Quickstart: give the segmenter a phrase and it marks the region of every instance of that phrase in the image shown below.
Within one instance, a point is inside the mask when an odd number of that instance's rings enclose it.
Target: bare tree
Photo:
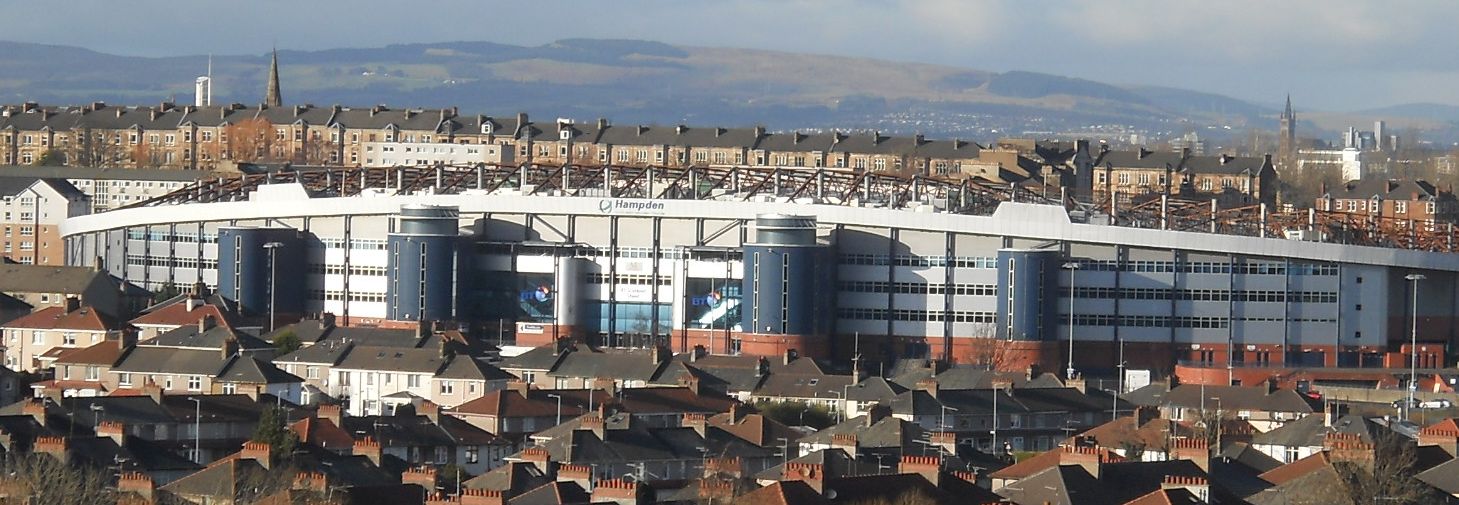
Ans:
[[[229,124],[225,129],[225,134],[228,141],[225,149],[229,159],[242,163],[276,161],[278,157],[275,151],[276,137],[274,126],[268,120],[261,118],[252,118]]]
[[[42,503],[50,505],[86,505],[114,502],[115,496],[106,474],[90,467],[69,465],[49,454],[10,454],[1,466],[0,480],[9,493],[5,503]]]
[[[1413,504],[1444,503],[1442,499],[1434,489],[1413,477],[1418,473],[1415,446],[1412,442],[1390,431],[1385,430],[1374,437],[1373,462],[1334,461],[1334,466],[1346,486],[1346,490],[1355,503],[1396,503]]]
[[[981,366],[988,370],[1002,370],[1011,364],[1012,358],[1008,350],[1008,342],[996,337],[996,329],[992,323],[977,323],[973,329],[973,338],[968,339],[971,349],[969,357],[973,366]]]

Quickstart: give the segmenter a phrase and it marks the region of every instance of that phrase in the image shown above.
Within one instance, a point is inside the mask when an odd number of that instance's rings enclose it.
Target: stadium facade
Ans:
[[[280,314],[334,313],[344,325],[397,325],[449,320],[487,333],[506,326],[520,345],[546,344],[569,336],[612,346],[669,345],[678,352],[701,346],[715,353],[849,357],[856,344],[868,356],[927,357],[1016,369],[1033,364],[1063,370],[1072,326],[1074,367],[1111,370],[1122,351],[1128,363],[1167,370],[1179,361],[1236,365],[1381,366],[1407,354],[1416,297],[1420,366],[1443,366],[1459,309],[1459,256],[1449,253],[1231,234],[1107,225],[1058,205],[958,183],[817,171],[740,170],[655,172],[644,169],[484,168],[392,169],[335,169],[206,181],[146,204],[67,220],[62,227],[68,262],[100,266],[147,288],[204,282],[258,314],[274,303]]]

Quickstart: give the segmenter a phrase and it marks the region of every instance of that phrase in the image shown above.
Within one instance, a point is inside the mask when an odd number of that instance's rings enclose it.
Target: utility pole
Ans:
[[[1418,300],[1418,287],[1419,281],[1426,279],[1426,275],[1414,273],[1408,275],[1404,278],[1412,282],[1412,298],[1411,339],[1410,359],[1411,363],[1411,375],[1408,387],[1408,401],[1405,407],[1405,419],[1411,421],[1412,413],[1415,403],[1415,395],[1417,387],[1416,373],[1418,348],[1416,338],[1417,334]]]
[[[1075,373],[1073,362],[1074,348],[1074,321],[1075,299],[1075,273],[1080,267],[1079,263],[1071,261],[1063,264],[1063,268],[1069,271],[1069,303],[1068,326],[1068,338],[1069,342],[1068,361],[1066,373],[1066,380],[1073,380]]]

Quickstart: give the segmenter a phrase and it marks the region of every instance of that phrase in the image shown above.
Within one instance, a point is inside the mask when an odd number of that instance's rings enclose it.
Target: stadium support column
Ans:
[[[396,231],[389,234],[387,240],[387,319],[391,321],[445,321],[455,318],[455,304],[456,258],[458,251],[458,210],[454,207],[415,205],[406,205],[394,219],[397,223]]]
[[[834,316],[829,309],[833,286],[831,276],[835,266],[828,256],[829,247],[818,243],[815,217],[770,214],[757,216],[755,223],[755,241],[744,245],[743,304],[741,315],[745,333],[742,340],[742,353],[763,356],[778,356],[793,351],[802,356],[821,358],[829,356],[830,348],[827,334]]]
[[[1006,347],[1002,353],[1010,358],[997,364],[1005,369],[1023,369],[1033,364],[1049,370],[1061,368],[1058,329],[1059,269],[1062,264],[1060,251],[1041,249],[1000,249],[998,253],[997,318],[998,336]]]

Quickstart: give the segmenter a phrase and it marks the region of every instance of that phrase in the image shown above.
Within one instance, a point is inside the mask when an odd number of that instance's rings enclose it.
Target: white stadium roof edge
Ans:
[[[1178,250],[1447,271],[1459,271],[1459,254],[1270,238],[1073,223],[1063,208],[1055,205],[1003,202],[991,216],[981,216],[911,210],[783,202],[659,199],[485,194],[475,193],[329,197],[313,198],[297,183],[263,185],[246,200],[133,207],[67,219],[59,228],[64,237],[124,228],[185,222],[217,222],[354,215],[394,215],[406,204],[456,206],[462,214],[492,213],[554,215],[605,215],[752,220],[759,214],[815,215],[820,224],[893,228],[1094,244],[1122,245],[1142,248]],[[635,203],[655,203],[651,205],[618,205],[616,200]]]

